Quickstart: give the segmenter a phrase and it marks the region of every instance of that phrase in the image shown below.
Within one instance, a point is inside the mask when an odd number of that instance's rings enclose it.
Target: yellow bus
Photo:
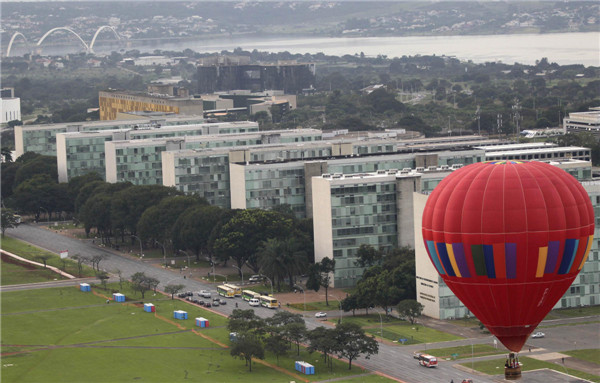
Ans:
[[[235,295],[234,290],[224,285],[221,285],[217,287],[217,293],[222,296],[229,298],[234,298]]]
[[[249,301],[252,299],[260,299],[261,294],[250,290],[243,290],[242,292],[242,296],[243,300],[248,301]]]
[[[260,296],[260,298],[261,306],[266,307],[272,309],[277,308],[278,304],[278,302],[275,298],[268,296]]]
[[[232,284],[227,284],[227,283],[223,285],[223,286],[227,287],[233,290],[234,290],[234,295],[237,296],[241,296],[242,294],[242,289],[238,285]]]

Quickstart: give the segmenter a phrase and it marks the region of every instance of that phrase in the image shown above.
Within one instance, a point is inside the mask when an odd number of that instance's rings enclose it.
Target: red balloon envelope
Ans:
[[[455,171],[442,180],[428,198],[423,215],[422,231],[426,249],[432,262],[446,284],[476,317],[510,350],[519,352],[530,334],[568,289],[583,266],[592,244],[594,228],[594,213],[589,196],[577,180],[562,169],[542,162],[512,161],[495,161],[472,164]]]

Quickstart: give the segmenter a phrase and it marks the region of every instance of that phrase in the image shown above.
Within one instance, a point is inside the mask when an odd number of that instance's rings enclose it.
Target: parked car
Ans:
[[[198,303],[200,306],[204,306],[205,304],[205,302],[201,300],[199,300]]]
[[[259,299],[253,298],[254,299],[250,299],[248,303],[249,303],[250,306],[258,306],[260,305],[260,301]]]
[[[327,313],[325,312],[317,312],[315,315],[316,318],[323,318],[327,317]]]
[[[211,298],[211,293],[209,291],[205,290],[200,290],[202,291],[198,292],[198,295],[204,298]]]
[[[213,303],[212,301],[213,306],[220,306],[218,305],[223,304],[219,298],[217,298],[213,299]]]
[[[532,333],[531,338],[544,338],[545,336],[546,335],[542,332],[537,332],[533,334]]]
[[[249,282],[258,282],[262,281],[263,277],[260,275],[253,275],[249,278]]]
[[[471,379],[464,379],[463,378],[462,383],[473,383],[473,380]]]
[[[204,306],[207,307],[211,307],[211,302],[210,301],[206,301]]]

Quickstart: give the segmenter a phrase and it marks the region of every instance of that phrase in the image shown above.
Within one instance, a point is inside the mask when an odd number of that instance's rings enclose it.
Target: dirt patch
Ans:
[[[2,253],[1,256],[1,260],[4,262],[22,267],[28,270],[36,270],[39,268],[34,265],[24,262],[22,262],[11,257],[6,254]]]

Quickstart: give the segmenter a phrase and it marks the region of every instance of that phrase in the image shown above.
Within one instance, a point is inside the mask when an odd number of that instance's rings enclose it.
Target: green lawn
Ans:
[[[404,345],[449,341],[454,340],[463,339],[463,338],[452,334],[446,333],[419,325],[412,325],[406,322],[403,324],[398,324],[383,327],[383,338],[394,341],[397,341],[399,345],[403,344],[398,339],[408,339],[404,343]],[[381,329],[376,327],[365,329],[366,332],[376,336],[381,336]]]
[[[589,374],[581,371],[565,368],[561,365],[553,363],[538,360],[526,357],[520,357],[519,361],[523,364],[522,371],[527,371],[546,368],[569,374],[580,378],[589,380],[593,382],[600,382],[600,376]],[[504,373],[504,358],[485,361],[473,362],[473,368],[478,371],[482,372],[489,375],[496,375]],[[463,366],[470,368],[472,364],[470,363],[462,363]]]
[[[472,355],[476,357],[491,355],[505,354],[507,351],[497,349],[490,345],[482,344],[474,344],[472,349],[472,345],[454,347],[434,349],[420,350],[422,352],[442,358],[446,359],[451,358],[460,359],[471,358]],[[458,354],[458,356],[454,357],[453,354]]]
[[[286,373],[271,367],[277,365],[276,357],[267,352],[265,361],[268,365],[255,362],[251,374],[242,360],[232,358],[224,346],[229,345],[229,332],[226,328],[227,319],[202,308],[147,291],[145,299],[133,293],[126,284],[121,290],[118,283],[109,285],[107,290],[92,286],[93,291],[108,296],[115,290],[119,290],[128,297],[125,303],[105,302],[105,298],[88,292],[81,292],[75,287],[55,288],[1,293],[2,317],[2,378],[8,382],[116,382],[136,380],[150,382],[278,382],[301,381],[295,374],[310,381],[349,377],[344,382],[357,383],[386,382],[390,380],[373,375],[362,375],[369,372],[355,366],[349,371],[347,362],[334,360],[332,372],[325,366],[320,353],[310,354],[301,348],[301,355],[297,356],[294,349],[279,359],[279,365]],[[315,365],[316,374],[308,376],[299,374],[294,369],[294,360],[303,360]],[[209,319],[211,327],[203,329],[195,326],[195,318],[199,316]],[[180,309],[188,312],[188,320],[173,320],[173,310]],[[156,314],[144,312],[140,302],[154,302]]]
[[[350,313],[349,316],[344,316],[343,321],[357,324],[364,328],[372,327],[375,328],[379,328],[381,324],[385,327],[391,324],[405,324],[406,322],[397,318],[389,316],[383,315],[374,314],[355,316],[351,316]],[[330,319],[329,322],[337,323],[337,318],[335,319]]]
[[[54,266],[75,276],[78,276],[78,271],[77,262],[69,259],[64,260],[64,264],[59,255],[47,251],[10,237],[6,236],[2,238],[1,245],[2,249],[14,254],[30,260],[42,263],[44,262],[36,258],[41,255],[47,255],[51,257],[46,261],[47,265]],[[88,266],[84,265],[83,268],[82,276],[94,276],[95,272]],[[75,254],[70,254],[68,255],[72,256]]]
[[[589,349],[585,350],[584,349],[580,350],[575,350],[564,352],[563,353],[579,359],[585,360],[590,362],[595,363],[600,365],[600,349]]]
[[[326,301],[312,302],[306,302],[306,311],[330,311],[339,310],[339,306],[338,302],[334,300],[334,301],[330,300],[327,306]],[[294,304],[290,304],[290,306],[297,310],[304,311],[304,303],[298,303]],[[343,314],[346,315],[346,313]]]
[[[3,261],[0,263],[1,275],[1,285],[5,286],[10,285],[51,281],[55,279],[61,280],[66,278],[48,269],[42,267],[32,266],[24,267],[26,266]]]

